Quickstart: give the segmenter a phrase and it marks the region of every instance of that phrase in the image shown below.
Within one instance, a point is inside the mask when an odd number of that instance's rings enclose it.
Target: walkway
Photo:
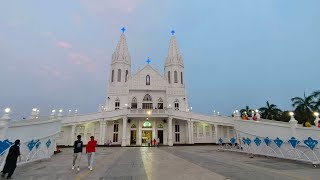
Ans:
[[[55,156],[49,161],[38,162],[27,166],[18,167],[14,175],[14,179],[34,180],[49,180],[53,179],[62,180],[71,180],[73,179],[80,180],[142,180],[146,179],[153,180],[162,179],[166,180],[175,179],[179,180],[224,179],[263,180],[272,179],[319,179],[319,168],[314,168],[310,165],[275,159],[270,159],[262,157],[257,157],[250,159],[247,155],[229,152],[221,152],[217,151],[217,147],[211,146],[180,146],[178,147],[162,147],[158,148],[138,147],[131,147],[123,148],[119,147],[105,148],[97,148],[96,163],[93,171],[89,171],[86,167],[87,159],[83,156],[81,167],[81,171],[71,170],[72,153],[71,149],[62,149],[63,152]]]

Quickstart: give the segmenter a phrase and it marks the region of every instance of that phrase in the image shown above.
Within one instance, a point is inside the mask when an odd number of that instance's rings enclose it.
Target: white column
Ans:
[[[99,144],[102,145],[104,144],[103,139],[102,141],[103,133],[103,120],[100,120],[99,123]]]
[[[9,126],[9,122],[11,119],[9,115],[10,111],[10,110],[8,107],[5,111],[4,115],[0,118],[0,139],[3,140],[6,138],[6,134]]]
[[[154,139],[158,139],[156,137],[156,121],[155,119],[152,123],[152,140]]]
[[[172,131],[172,117],[169,117],[168,120],[168,144],[169,146],[173,146]]]
[[[87,125],[84,125],[84,130],[83,143],[86,144],[87,144]]]
[[[187,130],[188,134],[187,139],[188,137],[188,142],[186,143],[191,144],[191,139],[192,141],[191,137],[192,139],[191,134],[191,122],[189,121],[187,121]]]
[[[218,143],[219,138],[218,140],[219,137],[218,134],[219,134],[218,129],[218,125],[216,124],[214,124],[215,130],[215,140],[217,145]]]
[[[231,142],[230,141],[230,135],[229,130],[229,126],[226,126],[226,128],[227,134],[226,132],[227,136],[228,137],[225,137],[227,143]]]
[[[212,131],[212,126],[213,125],[209,124],[210,134],[210,143],[213,142]]]
[[[103,124],[102,129],[102,139],[103,145],[106,141],[105,140],[106,131],[106,129],[108,122],[106,121],[102,121],[102,126]]]
[[[201,127],[197,126],[200,124],[198,123],[196,124],[197,136],[198,141],[200,139],[199,136],[199,130]],[[199,125],[201,126],[201,124]]]
[[[123,129],[122,130],[122,141],[121,146],[125,147],[126,145],[126,139],[127,141],[126,137],[127,123],[127,117],[123,117],[123,121],[122,125]]]
[[[72,146],[74,141],[75,141],[74,135],[75,133],[76,125],[72,125],[71,128],[70,137],[70,141],[69,145],[71,145]]]
[[[136,140],[136,144],[138,145],[142,145],[142,141],[141,143],[142,138],[141,135],[142,137],[141,124],[139,119],[138,121],[137,134],[138,136]]]
[[[193,128],[193,121],[190,122],[190,126],[191,132],[190,131],[191,135],[191,144],[194,144],[194,139],[193,134],[194,136],[193,131],[194,131]]]

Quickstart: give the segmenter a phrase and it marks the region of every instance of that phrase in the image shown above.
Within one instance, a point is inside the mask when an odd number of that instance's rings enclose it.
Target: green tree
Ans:
[[[320,109],[320,90],[313,92],[312,95],[315,99],[316,102],[315,107],[315,111],[316,109],[319,113]]]
[[[303,97],[295,97],[291,99],[292,103],[292,105],[295,109],[295,118],[300,122],[298,123],[303,123],[307,121],[311,122],[313,118],[312,117],[312,112],[317,110],[317,106],[318,102],[316,100],[316,96],[318,96],[317,91],[312,94],[308,96],[305,95],[305,92]]]
[[[276,117],[277,122],[278,121],[289,122],[291,118],[291,116],[289,114],[290,111],[284,111],[282,112],[281,112],[279,117]]]
[[[259,108],[259,110],[261,113],[261,117],[264,119],[269,119],[274,120],[279,119],[279,115],[280,116],[282,111],[278,108],[277,107],[275,104],[270,104],[268,100],[266,103],[266,106],[264,107]]]

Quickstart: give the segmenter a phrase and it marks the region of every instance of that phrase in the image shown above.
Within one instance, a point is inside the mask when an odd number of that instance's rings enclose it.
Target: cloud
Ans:
[[[49,76],[51,76],[57,78],[61,78],[67,80],[72,79],[72,76],[69,74],[65,73],[62,71],[58,69],[48,65],[41,65],[40,68],[40,72],[42,75],[45,74]]]
[[[88,73],[89,72],[95,72],[97,69],[97,65],[93,62],[94,61],[85,54],[81,53],[75,53],[73,52],[68,54],[68,58],[71,63],[75,65],[82,65]]]
[[[64,41],[59,41],[56,43],[58,47],[64,48],[67,49],[72,48],[72,44],[69,43]]]

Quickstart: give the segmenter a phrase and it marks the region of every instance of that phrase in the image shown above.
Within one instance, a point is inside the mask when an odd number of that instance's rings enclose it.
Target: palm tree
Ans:
[[[293,103],[292,105],[295,109],[296,117],[299,122],[304,122],[308,121],[312,119],[312,112],[316,110],[317,108],[317,101],[315,101],[315,96],[319,96],[318,95],[317,91],[312,94],[308,96],[305,95],[305,92],[303,97],[295,97],[291,99],[292,103]]]
[[[264,119],[271,119],[271,120],[275,119],[280,116],[280,115],[282,111],[278,108],[277,107],[275,104],[270,104],[268,100],[266,103],[266,106],[264,107],[259,108],[259,110],[261,113],[261,117]]]
[[[313,91],[312,96],[316,99],[315,110],[320,111],[320,90],[314,92]]]
[[[250,118],[252,116],[252,112],[253,110],[248,107],[250,106],[246,106],[245,108],[240,110],[241,116],[245,113],[247,113]]]

